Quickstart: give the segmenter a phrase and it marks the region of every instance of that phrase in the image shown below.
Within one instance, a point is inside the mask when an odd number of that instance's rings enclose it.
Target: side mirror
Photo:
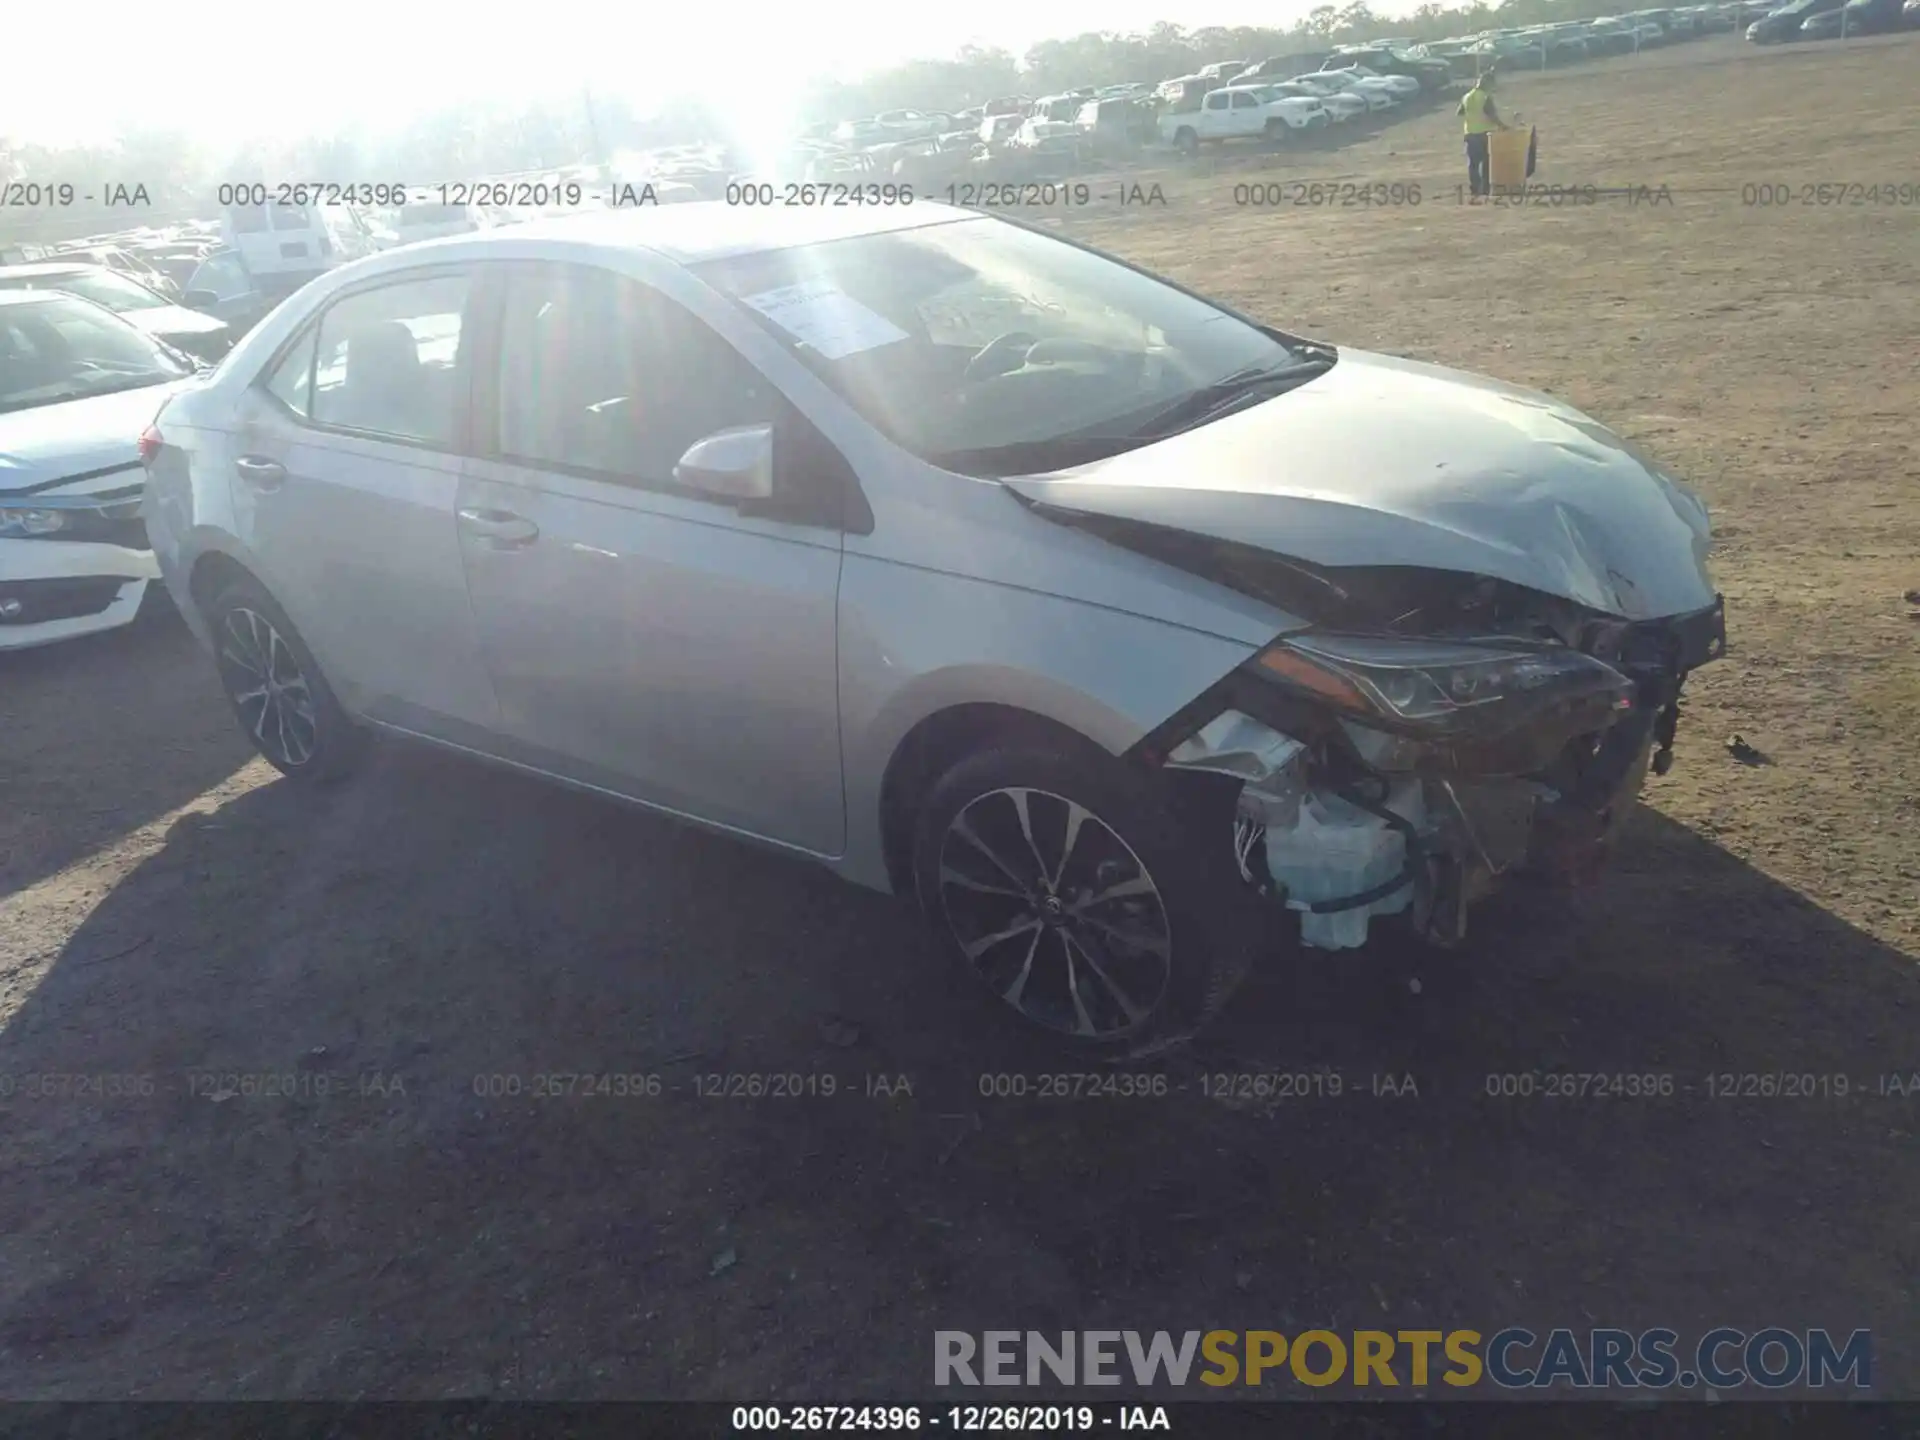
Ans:
[[[219,298],[215,292],[205,289],[196,288],[186,290],[180,299],[186,308],[197,310],[210,310],[219,304]]]
[[[769,423],[720,430],[699,440],[687,449],[674,467],[673,481],[680,486],[729,502],[762,501],[773,498],[773,428]]]

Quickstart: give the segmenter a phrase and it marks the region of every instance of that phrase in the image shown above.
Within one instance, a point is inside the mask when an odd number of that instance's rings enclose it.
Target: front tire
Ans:
[[[1200,145],[1199,138],[1196,131],[1184,127],[1177,131],[1174,140],[1176,149],[1189,160],[1198,156]]]
[[[205,611],[223,688],[240,725],[258,753],[285,776],[315,783],[340,778],[355,769],[365,749],[365,732],[349,718],[290,619],[266,590],[251,578],[240,578],[219,591]]]
[[[959,763],[935,784],[917,822],[913,855],[918,902],[952,958],[999,1014],[1025,1022],[1075,1050],[1113,1055],[1138,1054],[1185,1037],[1222,1002],[1243,965],[1235,963],[1229,905],[1217,894],[1196,848],[1147,777],[1132,775],[1116,761],[1061,746],[1024,743],[982,752]]]

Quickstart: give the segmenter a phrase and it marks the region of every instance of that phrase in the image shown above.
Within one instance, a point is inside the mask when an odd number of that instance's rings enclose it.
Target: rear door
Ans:
[[[465,316],[475,283],[469,267],[439,266],[384,278],[340,295],[283,348],[245,398],[231,456],[236,528],[253,552],[266,584],[290,613],[351,708],[381,721],[483,748],[497,713],[476,640],[454,525],[454,507],[461,471],[459,423],[469,382]]]
[[[802,521],[742,510],[674,484],[674,465],[690,444],[724,428],[773,423],[778,485],[795,494],[840,459],[773,386],[706,322],[636,280],[580,265],[528,264],[499,277],[497,356],[477,375],[476,414],[494,421],[476,440],[457,506],[469,593],[505,730],[525,763],[683,814],[819,854],[838,854],[845,840],[838,719],[836,609],[842,554],[840,517]]]

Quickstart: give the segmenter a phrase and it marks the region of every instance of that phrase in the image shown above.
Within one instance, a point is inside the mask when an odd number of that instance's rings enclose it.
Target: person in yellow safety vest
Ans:
[[[1464,96],[1456,111],[1463,119],[1469,175],[1469,187],[1472,197],[1483,197],[1491,194],[1488,134],[1496,130],[1504,131],[1511,128],[1498,113],[1493,97],[1494,74],[1488,70],[1477,78],[1474,88]]]

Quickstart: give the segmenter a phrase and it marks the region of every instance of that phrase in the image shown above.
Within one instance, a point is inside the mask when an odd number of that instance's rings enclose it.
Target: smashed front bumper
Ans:
[[[1304,944],[1339,950],[1365,943],[1372,917],[1404,915],[1418,935],[1444,945],[1464,938],[1469,907],[1508,875],[1526,875],[1554,884],[1587,884],[1598,877],[1649,772],[1664,775],[1671,766],[1682,688],[1689,673],[1726,653],[1724,606],[1718,596],[1712,606],[1691,614],[1654,621],[1589,620],[1572,639],[1574,646],[1631,681],[1630,698],[1595,727],[1572,733],[1546,726],[1487,745],[1435,744],[1378,730],[1245,670],[1231,674],[1136,747],[1137,759],[1173,772],[1209,772],[1241,781],[1232,851],[1243,881],[1298,914]]]

